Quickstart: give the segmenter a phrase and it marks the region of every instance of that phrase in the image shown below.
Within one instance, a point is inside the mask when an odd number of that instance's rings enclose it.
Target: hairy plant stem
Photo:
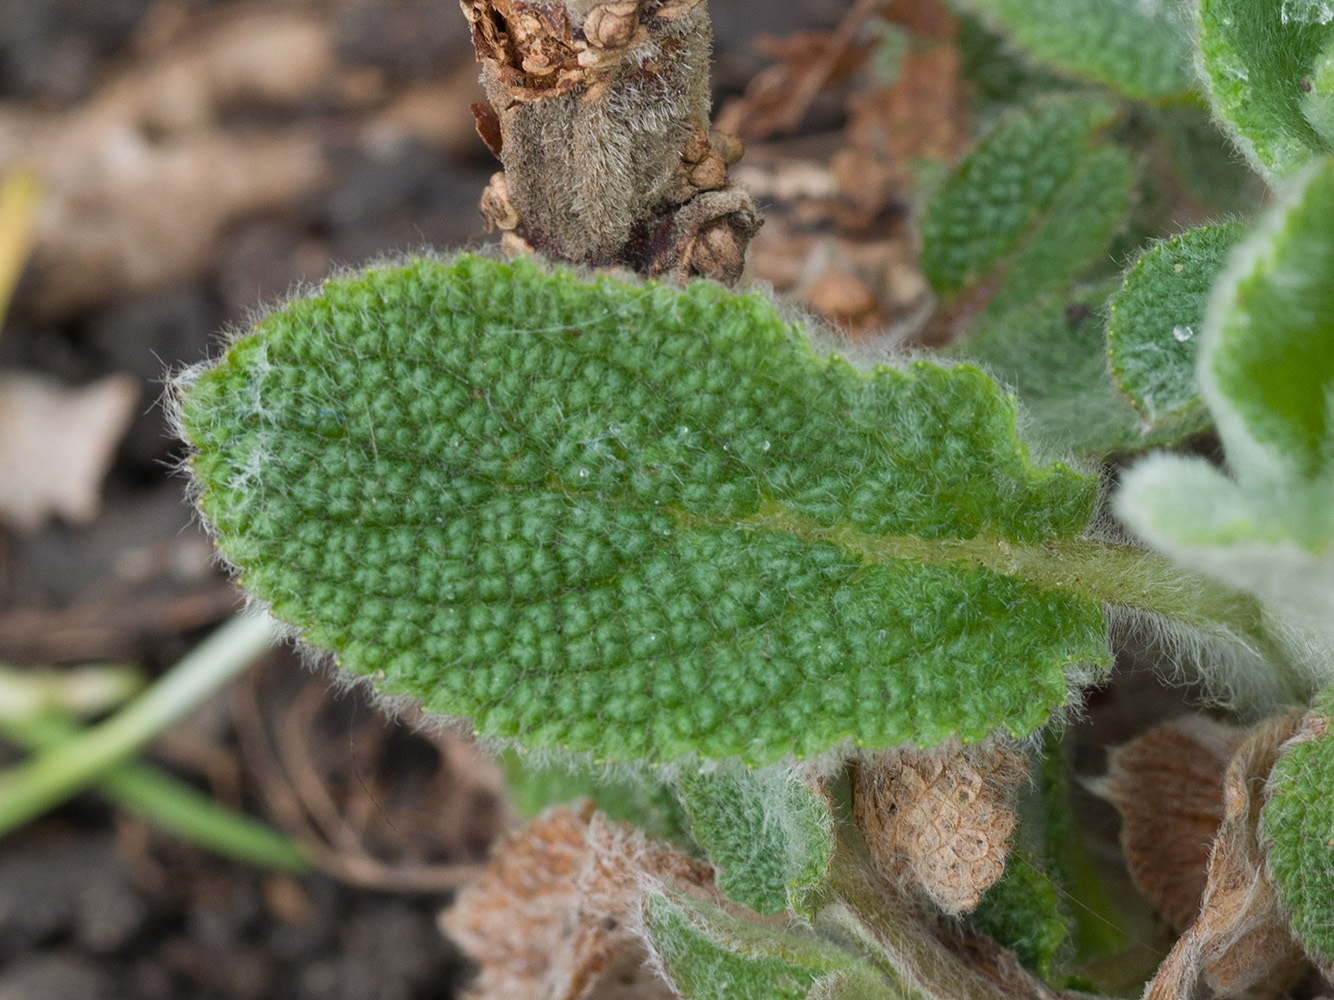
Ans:
[[[924,1000],[1055,1000],[1056,994],[1003,953],[976,952],[948,947],[936,934],[935,917],[920,903],[872,879],[870,861],[846,823],[836,825],[836,849],[826,889],[829,901],[818,913],[817,927],[847,938],[907,997]]]
[[[502,230],[510,250],[534,249],[556,259],[594,266],[624,267],[650,275],[705,276],[729,283],[741,277],[747,245],[761,223],[753,199],[728,181],[728,166],[742,155],[739,139],[710,131],[709,73],[710,25],[705,0],[462,0],[489,101],[472,106],[480,135],[505,167],[484,193],[480,209],[491,227]]]

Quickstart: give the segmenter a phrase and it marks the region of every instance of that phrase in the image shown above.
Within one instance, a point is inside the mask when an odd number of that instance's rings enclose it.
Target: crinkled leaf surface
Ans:
[[[722,996],[739,1000],[804,1000],[822,980],[829,989],[828,977],[852,972],[854,982],[875,983],[891,995],[910,1000],[920,994],[906,991],[906,984],[888,982],[856,955],[798,928],[786,928],[776,922],[752,922],[687,895],[669,890],[648,891],[644,899],[645,926],[650,944],[673,986],[687,1000],[711,1000]]]
[[[1134,164],[1125,149],[1109,146],[1090,151],[1073,173],[1059,189],[1011,258],[1002,264],[1002,284],[988,305],[990,314],[1028,304],[1049,290],[1063,289],[1103,257],[1114,236],[1126,224],[1135,177]]]
[[[1291,926],[1312,959],[1328,970],[1334,968],[1334,919],[1330,919],[1334,901],[1334,794],[1334,738],[1327,734],[1321,738],[1296,744],[1275,765],[1266,790],[1267,800],[1262,813],[1262,830],[1267,849],[1267,865],[1283,905],[1291,913]],[[1334,712],[1334,691],[1325,690],[1316,701],[1316,711],[1327,716]]]
[[[1308,161],[1313,153],[1334,151],[1334,136],[1322,134],[1304,112],[1313,74],[1319,79],[1325,54],[1334,40],[1334,7],[1325,0],[1199,0],[1196,10],[1200,63],[1214,109],[1254,166],[1272,180],[1291,174]]]
[[[1014,851],[1008,858],[1003,876],[986,891],[970,918],[973,925],[1013,952],[1023,966],[1045,978],[1050,978],[1055,954],[1068,936],[1067,919],[1061,908],[1055,885],[1040,868],[1036,857],[1026,851]]]
[[[1234,257],[1210,300],[1198,368],[1200,383],[1226,449],[1232,479],[1201,460],[1162,455],[1130,471],[1119,500],[1119,512],[1135,530],[1178,560],[1254,593],[1329,637],[1334,632],[1334,439],[1334,227],[1334,159],[1324,159],[1311,167]],[[1328,676],[1332,666],[1328,646],[1317,664],[1317,676]]]
[[[1014,267],[1017,273],[1010,287],[1029,298],[1087,266],[1086,243],[1104,238],[1124,214],[1131,174],[1123,153],[1097,148],[1097,136],[1114,118],[1114,108],[1108,102],[1081,96],[1052,98],[1004,118],[953,171],[929,205],[921,221],[923,272],[932,286],[948,304],[985,280],[1005,285],[1006,271]],[[1053,245],[1053,236],[1068,237],[1077,229],[1076,248]],[[1079,217],[1076,225],[1068,218],[1073,211]]]
[[[698,282],[683,290],[574,276],[465,256],[449,264],[426,260],[329,283],[318,297],[294,302],[262,323],[183,390],[181,422],[193,445],[201,508],[246,587],[348,670],[371,676],[380,692],[419,698],[428,712],[471,717],[478,733],[621,759],[672,759],[690,752],[766,764],[788,753],[814,754],[847,739],[871,746],[1033,731],[1066,696],[1068,668],[1107,660],[1100,607],[1086,575],[1061,563],[1066,548],[1084,555],[1096,484],[1060,465],[1034,467],[1015,435],[1015,406],[978,370],[920,364],[862,374],[837,357],[820,357],[765,299]]]
[[[1013,42],[1037,59],[1074,77],[1101,83],[1135,99],[1156,99],[1179,95],[1193,89],[1195,82],[1188,33],[1178,5],[1170,0],[963,0],[962,4],[1003,29]]]
[[[1197,351],[1209,293],[1229,254],[1247,229],[1236,222],[1198,227],[1170,238],[1142,254],[1126,276],[1123,286],[1111,302],[1111,320],[1108,333],[1112,372],[1118,384],[1148,421],[1158,424],[1202,407],[1195,371]]]
[[[827,798],[808,787],[794,768],[784,762],[759,770],[748,769],[737,762],[727,762],[706,772],[686,771],[679,778],[684,805],[691,820],[691,834],[719,869],[718,885],[729,897],[762,914],[777,914],[791,909],[809,915],[807,901],[823,882],[834,852],[833,819]]]

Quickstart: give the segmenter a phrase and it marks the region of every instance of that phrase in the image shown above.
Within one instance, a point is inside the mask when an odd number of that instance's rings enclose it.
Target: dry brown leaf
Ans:
[[[675,995],[666,982],[643,966],[647,955],[640,937],[630,929],[642,906],[641,874],[646,873],[671,886],[696,890],[712,884],[713,870],[643,836],[628,825],[610,821],[587,805],[553,807],[524,829],[500,844],[481,879],[461,892],[455,905],[442,916],[442,926],[482,968],[468,995],[472,999],[537,998],[544,1000],[667,1000]]]
[[[23,531],[37,529],[50,515],[59,515],[74,523],[93,521],[99,511],[101,483],[113,459],[115,448],[126,428],[139,392],[135,379],[114,374],[82,389],[70,389],[35,375],[11,373],[0,379],[0,520]]]
[[[1012,806],[1013,793],[1027,775],[1027,760],[1017,748],[997,739],[969,747],[954,741],[928,751],[900,748],[871,755],[856,766],[853,791],[853,814],[877,871],[895,891],[917,886],[944,911],[955,915],[975,908],[983,892],[1001,876],[1017,818]]]
[[[867,19],[887,5],[880,0],[858,0],[844,16],[838,29],[833,32],[802,32],[782,39],[763,35],[756,39],[755,46],[764,54],[776,60],[775,64],[755,76],[742,96],[728,102],[718,115],[718,127],[751,141],[797,130],[819,90],[842,82],[865,61],[873,46],[855,39]]]
[[[1121,841],[1132,878],[1179,934],[1196,919],[1206,884],[1206,871],[1213,840],[1224,818],[1223,787],[1228,764],[1246,737],[1245,731],[1198,717],[1192,717],[1159,726],[1111,753],[1108,776],[1091,787],[1116,807],[1123,819]]]
[[[281,205],[320,184],[325,172],[323,151],[314,136],[295,131],[241,137],[215,128],[219,112],[238,102],[289,103],[315,92],[333,73],[333,44],[327,28],[315,20],[283,12],[259,11],[212,22],[209,30],[149,64],[128,71],[84,107],[54,120],[8,110],[0,113],[0,170],[28,169],[43,180],[45,198],[39,216],[34,260],[24,292],[25,307],[42,318],[57,319],[126,292],[142,291],[194,275],[208,265],[216,235],[226,223],[245,214]]]
[[[898,78],[893,86],[853,97],[849,102],[848,147],[835,156],[831,167],[845,196],[851,199],[862,216],[873,216],[901,199],[913,184],[912,162],[925,159],[949,165],[970,146],[970,129],[958,50],[953,45],[937,45],[923,50],[907,52],[900,61]]]
[[[1196,994],[1201,977],[1218,998],[1278,998],[1311,971],[1303,951],[1289,930],[1275,888],[1267,875],[1259,831],[1265,784],[1290,739],[1302,736],[1315,720],[1295,710],[1260,724],[1234,755],[1224,775],[1223,819],[1208,862],[1207,883],[1197,920],[1177,942],[1146,991],[1145,1000],[1189,1000]]]

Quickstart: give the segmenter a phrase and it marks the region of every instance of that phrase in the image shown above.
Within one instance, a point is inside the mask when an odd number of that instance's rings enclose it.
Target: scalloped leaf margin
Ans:
[[[819,357],[762,295],[737,296],[711,284],[640,285],[464,255],[447,262],[424,259],[338,281],[272,315],[182,388],[180,424],[192,444],[200,507],[245,587],[348,671],[369,677],[381,693],[418,698],[428,713],[470,717],[478,734],[623,760],[738,756],[752,765],[819,753],[847,740],[872,747],[1032,731],[1066,700],[1070,679],[1108,662],[1100,600],[1058,564],[1064,546],[1083,552],[1096,482],[1061,465],[1034,466],[1015,434],[1015,404],[977,369],[920,364],[862,374],[837,357]]]

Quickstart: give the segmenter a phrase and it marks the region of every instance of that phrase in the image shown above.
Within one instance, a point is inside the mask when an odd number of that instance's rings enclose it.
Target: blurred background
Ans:
[[[86,665],[125,664],[146,679],[161,674],[240,607],[183,497],[182,454],[160,407],[165,372],[203,360],[259,310],[343,268],[428,247],[455,249],[487,243],[476,202],[497,165],[475,133],[469,104],[483,98],[465,22],[454,0],[0,0],[0,547],[0,767],[23,759],[11,725],[16,677],[65,677]],[[437,915],[516,814],[497,767],[456,736],[427,737],[330,685],[285,649],[275,652],[152,744],[152,766],[215,804],[258,818],[296,841],[313,869],[278,871],[227,859],[159,829],[101,785],[0,838],[0,1000],[452,998],[469,977],[467,962],[437,928]],[[932,0],[714,0],[716,124],[743,137],[748,153],[732,174],[760,200],[767,222],[751,249],[751,275],[860,341],[939,343],[929,292],[915,265],[910,208],[1002,105],[1052,86],[1051,78],[1023,68],[986,32]],[[1140,200],[1141,233],[1166,220],[1185,228],[1206,211],[1184,185]]]
[[[160,407],[165,372],[203,359],[258,310],[340,268],[426,247],[463,248],[488,241],[475,205],[496,164],[475,134],[469,104],[482,98],[465,22],[453,0],[97,0],[2,0],[0,11],[0,291],[7,301],[0,341],[0,668],[6,678],[124,663],[151,680],[239,610],[238,598],[193,519],[174,467],[183,456]],[[455,996],[468,965],[436,927],[451,888],[472,876],[512,814],[495,767],[455,737],[427,738],[383,718],[352,694],[335,695],[288,650],[278,650],[152,745],[153,765],[220,804],[261,818],[301,842],[316,872],[274,872],[226,859],[164,832],[96,788],[0,839],[0,996],[6,1000],[221,998],[405,998]],[[772,213],[755,251],[756,273],[858,331],[911,316],[923,291],[904,238],[902,192],[874,118],[903,113],[870,59],[879,3],[726,1],[715,3],[715,106],[753,147],[741,173]],[[931,88],[944,103],[945,158],[957,151],[957,82],[948,66]],[[16,765],[23,752],[0,741],[0,766]],[[882,102],[854,113],[849,101],[877,94]],[[861,139],[844,128],[859,113]]]

